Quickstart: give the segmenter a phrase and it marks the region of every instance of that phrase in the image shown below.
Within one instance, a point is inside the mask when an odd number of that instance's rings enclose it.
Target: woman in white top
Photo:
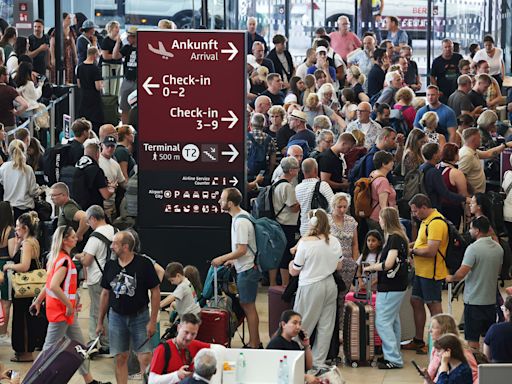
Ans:
[[[39,107],[38,101],[42,94],[42,82],[38,82],[37,88],[32,80],[32,71],[33,67],[31,63],[27,62],[21,62],[18,68],[16,76],[14,80],[17,86],[17,90],[20,95],[27,101],[28,105],[27,112],[32,112]]]
[[[494,40],[491,35],[486,35],[483,40],[484,44],[484,48],[477,51],[473,59],[474,62],[477,63],[481,60],[484,60],[488,62],[490,69],[489,74],[497,80],[500,87],[502,86],[504,76],[505,72],[505,68],[503,58],[503,52],[501,48],[495,46]]]
[[[337,238],[330,234],[330,226],[326,212],[320,208],[309,212],[309,230],[307,236],[301,238],[296,248],[296,255],[289,265],[289,271],[291,276],[299,276],[299,284],[293,310],[302,314],[302,327],[309,335],[316,329],[316,340],[313,349],[314,366],[325,364],[336,319],[337,293],[337,287],[333,275],[336,270],[341,268],[341,246]]]
[[[26,164],[26,159],[24,145],[22,141],[15,139],[9,144],[9,157],[11,160],[4,163],[0,168],[0,184],[2,184],[4,189],[4,201],[9,201],[13,208],[15,221],[21,214],[34,210],[34,198],[37,193],[37,186],[34,172],[31,167]]]

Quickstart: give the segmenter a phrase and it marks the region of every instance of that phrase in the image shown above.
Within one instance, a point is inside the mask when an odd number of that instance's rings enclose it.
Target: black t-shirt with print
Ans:
[[[432,63],[431,74],[436,79],[438,87],[443,94],[440,99],[444,103],[446,103],[449,97],[457,88],[457,80],[460,74],[458,66],[459,61],[463,58],[460,54],[454,53],[450,59],[446,59],[441,56],[436,57]]]
[[[121,267],[118,260],[109,260],[105,265],[103,276],[101,282],[101,286],[105,289],[109,290],[109,306],[117,313],[123,315],[132,315],[138,313],[149,304],[148,290],[154,288],[160,284],[157,274],[151,261],[147,258],[139,255],[135,255],[132,261],[124,267]]]
[[[392,279],[388,277],[388,271],[379,271],[378,274],[377,292],[402,291],[406,291],[408,282],[407,261],[407,250],[408,244],[400,235],[393,234],[388,237],[386,244],[385,244],[378,262],[385,262],[385,261],[390,250],[398,250],[397,263],[399,262],[400,264],[398,271]]]
[[[130,45],[125,45],[121,48],[120,52],[124,58],[123,64],[124,68],[124,75],[127,80],[133,81],[137,81],[137,47]]]

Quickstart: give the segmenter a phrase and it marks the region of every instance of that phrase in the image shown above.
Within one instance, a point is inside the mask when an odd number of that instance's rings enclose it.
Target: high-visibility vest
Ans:
[[[78,285],[77,280],[77,270],[70,256],[65,252],[61,250],[57,258],[53,264],[53,267],[47,275],[46,288],[46,314],[49,322],[60,322],[65,321],[69,324],[72,324],[74,320],[74,310],[71,316],[66,316],[66,307],[50,288],[51,281],[56,271],[65,263],[67,263],[67,273],[61,287],[67,298],[71,301],[73,308],[76,308],[77,292]]]

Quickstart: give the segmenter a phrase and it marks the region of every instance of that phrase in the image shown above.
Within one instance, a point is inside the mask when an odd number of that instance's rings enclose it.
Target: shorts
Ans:
[[[137,82],[135,81],[128,80],[125,78],[122,82],[120,92],[120,109],[124,112],[128,112],[132,109],[128,102],[128,97],[131,93],[137,89]]]
[[[146,327],[150,319],[148,307],[135,314],[131,315],[123,315],[119,314],[112,309],[109,312],[108,330],[109,334],[110,352],[114,356],[129,350],[131,343],[132,349],[135,353],[149,353],[153,350],[151,344],[149,341],[145,343],[147,339],[147,332]]]
[[[496,322],[496,307],[494,304],[488,305],[476,305],[464,304],[464,333],[466,341],[472,341],[477,342],[480,340],[480,336],[484,337],[491,325]]]
[[[291,260],[293,260],[293,255],[291,255],[290,250],[292,248],[296,245],[297,241],[295,236],[298,231],[297,225],[280,225],[284,232],[287,240],[287,244],[280,264],[280,269],[284,269],[288,270],[288,267]]]
[[[426,304],[438,302],[442,302],[442,292],[443,280],[439,280],[429,279],[422,277],[418,276],[414,276],[413,283],[412,293],[412,297],[422,300]]]
[[[255,268],[250,269],[245,271],[237,274],[237,286],[239,294],[240,303],[244,304],[247,303],[252,303],[256,301],[256,299],[259,281],[261,277],[259,270]]]

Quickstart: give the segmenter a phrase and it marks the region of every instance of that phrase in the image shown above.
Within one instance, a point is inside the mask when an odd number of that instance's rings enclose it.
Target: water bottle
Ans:
[[[289,370],[287,357],[288,356],[284,355],[282,366],[282,376],[281,383],[284,384],[289,384]]]
[[[283,361],[281,358],[279,361],[279,364],[277,376],[277,384],[282,384],[283,382]]]
[[[246,362],[244,355],[241,351],[237,360],[236,369],[236,383],[238,384],[242,384],[245,382]]]

